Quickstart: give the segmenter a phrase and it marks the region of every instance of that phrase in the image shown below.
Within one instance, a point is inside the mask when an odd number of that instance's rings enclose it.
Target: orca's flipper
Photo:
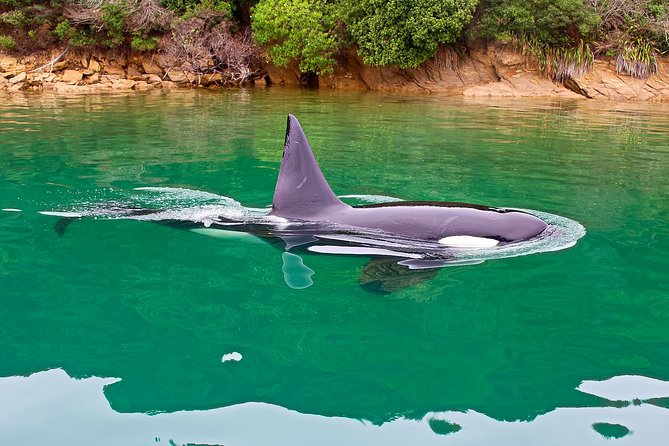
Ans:
[[[271,214],[280,217],[299,219],[311,219],[326,210],[343,209],[349,207],[339,200],[330,187],[318,166],[306,137],[297,119],[292,115],[288,115],[286,134],[283,157],[275,190]]]
[[[77,218],[67,217],[63,217],[59,219],[54,223],[54,229],[59,236],[63,236],[65,234],[67,227]]]

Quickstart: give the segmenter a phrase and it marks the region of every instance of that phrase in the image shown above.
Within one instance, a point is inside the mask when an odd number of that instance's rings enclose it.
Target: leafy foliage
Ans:
[[[4,49],[5,50],[12,50],[16,47],[16,43],[12,37],[0,34],[0,48]]]
[[[257,64],[258,50],[252,40],[264,46],[266,58],[280,67],[295,61],[304,75],[332,73],[338,51],[344,48],[355,48],[367,64],[397,66],[403,68],[415,67],[431,57],[439,58],[439,47],[482,38],[512,43],[534,57],[545,74],[558,81],[582,74],[591,67],[595,56],[612,58],[619,73],[644,78],[658,71],[658,56],[669,52],[669,0],[0,0],[0,47],[4,51],[28,52],[58,44],[76,47],[103,46],[147,51],[172,46],[176,60],[183,60],[199,72],[206,72],[213,66],[223,67],[226,54],[231,51],[231,65]],[[240,67],[239,73],[231,76],[243,80],[246,73]],[[190,43],[199,47],[188,49]]]
[[[0,14],[0,22],[17,27],[23,26],[29,22],[25,14],[25,11],[20,9],[16,9]]]
[[[103,3],[101,7],[101,20],[107,33],[108,38],[103,42],[110,47],[116,47],[123,43],[124,39],[125,24],[128,14],[129,4],[122,0],[121,1],[107,2]]]
[[[508,42],[515,36],[525,36],[551,46],[570,46],[582,40],[587,40],[593,36],[602,19],[596,13],[581,0],[487,0],[482,3],[483,15],[475,30],[476,35]]]
[[[582,40],[579,45],[568,47],[554,47],[542,42],[535,38],[531,39],[525,38],[520,41],[523,52],[534,57],[537,62],[542,73],[556,81],[561,82],[570,77],[581,76],[591,69],[594,63],[594,55],[589,45]]]
[[[616,70],[620,73],[642,78],[657,72],[659,64],[657,58],[659,53],[669,52],[669,0],[610,0],[603,2],[595,0],[589,0],[596,12],[603,18],[599,28],[600,37],[597,43],[597,52],[615,58]]]
[[[304,72],[314,72],[320,74],[331,72],[334,62],[333,53],[337,46],[337,40],[334,33],[334,15],[323,0],[261,0],[252,10],[252,26],[256,41],[261,44],[269,46],[267,55],[270,61],[279,66],[286,66],[293,60],[298,61],[300,70]]]
[[[152,37],[148,37],[139,32],[134,33],[130,45],[132,49],[139,51],[147,51],[156,49],[158,42],[157,38]]]
[[[360,2],[346,0],[344,5],[350,12],[345,20],[349,31],[359,47],[359,51],[366,63],[376,65],[395,65],[403,68],[415,67],[435,54],[439,45],[452,43],[461,37],[463,29],[470,21],[478,0],[368,0]]]
[[[633,76],[639,78],[646,78],[658,72],[658,64],[656,51],[649,42],[642,40],[625,42],[615,59],[616,67],[617,72]]]
[[[76,47],[83,47],[91,45],[95,43],[95,40],[84,32],[70,25],[69,21],[66,19],[59,23],[54,29],[54,33],[61,41],[66,42],[71,46]]]

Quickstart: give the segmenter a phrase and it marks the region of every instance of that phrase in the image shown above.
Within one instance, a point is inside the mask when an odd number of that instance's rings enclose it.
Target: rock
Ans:
[[[78,91],[78,87],[62,82],[55,82],[52,84],[52,88],[54,92],[63,93],[70,92],[74,92]]]
[[[61,78],[63,82],[74,83],[81,81],[83,77],[83,73],[81,71],[75,70],[71,70],[67,69],[69,70],[65,70]]]
[[[155,84],[153,85],[146,83],[148,82],[142,81],[137,81],[133,88],[134,90],[143,91],[149,90],[153,89]]]
[[[103,83],[107,84],[111,84],[121,79],[121,77],[117,75],[100,75],[100,81]]]
[[[141,64],[144,71],[144,73],[149,74],[159,75],[159,76],[163,74],[163,70],[157,63],[157,62],[152,59],[143,59]]]
[[[133,80],[137,81],[141,81],[143,79],[142,75],[138,69],[138,68],[132,65],[128,67],[127,72],[127,78]]]
[[[14,84],[11,84],[8,89],[11,92],[15,92],[20,91],[25,89],[26,85],[26,83],[24,82],[18,82]]]
[[[43,83],[43,76],[35,76],[31,75],[27,77],[26,81],[26,85],[32,89],[40,89]]]
[[[60,71],[65,69],[69,66],[69,62],[66,60],[64,60],[54,64],[53,67],[52,71]]]
[[[10,77],[15,76],[21,72],[25,71],[26,69],[25,65],[20,63],[17,59],[13,57],[0,54],[0,73],[4,73],[5,77]]]
[[[162,78],[160,76],[153,74],[148,74],[143,76],[143,79],[149,84],[159,84],[162,82]]]
[[[181,71],[182,70],[174,69],[176,70],[172,70],[168,71],[167,76],[170,81],[176,83],[190,83],[191,81],[185,72]]]
[[[16,58],[9,56],[4,55],[0,55],[0,72],[7,72],[16,68],[18,61]]]
[[[118,79],[118,80],[112,83],[112,88],[115,90],[128,90],[133,88],[137,83],[137,81],[126,79]]]
[[[125,77],[126,76],[126,72],[124,68],[120,65],[115,62],[111,62],[109,63],[104,65],[104,73],[111,75],[116,75],[121,77]]]
[[[660,65],[659,73],[646,79],[641,79],[616,73],[613,65],[605,61],[596,61],[593,70],[582,77],[569,79],[566,83],[570,89],[577,91],[581,90],[589,97],[596,99],[629,100],[649,100],[658,101],[669,100],[669,72],[664,68],[664,64]]]
[[[87,67],[88,69],[93,71],[94,72],[100,72],[101,70],[101,66],[97,59],[91,57]]]
[[[265,76],[255,80],[254,83],[255,86],[265,87],[269,85],[270,85],[269,76]]]
[[[166,89],[174,89],[179,88],[179,84],[176,83],[171,81],[162,81],[161,86]]]
[[[13,85],[18,83],[23,82],[26,80],[27,76],[25,72],[22,72],[18,74],[9,79],[10,84]]]
[[[89,76],[85,79],[88,84],[91,84],[100,82],[100,74],[98,73],[93,73],[93,74]]]
[[[88,56],[85,55],[81,58],[80,62],[81,66],[85,68],[87,68],[89,64]]]
[[[219,73],[212,73],[214,74],[209,74],[198,77],[197,82],[195,82],[199,85],[209,86],[214,85],[221,84],[223,80],[222,75]]]
[[[269,65],[264,68],[268,71],[268,76],[273,84],[284,86],[299,86],[299,70],[293,62],[287,67],[280,67],[272,65]],[[360,76],[364,76],[361,72]]]

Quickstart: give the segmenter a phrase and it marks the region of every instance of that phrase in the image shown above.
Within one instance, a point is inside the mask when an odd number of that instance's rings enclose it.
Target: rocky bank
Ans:
[[[142,91],[160,88],[166,89],[192,86],[215,87],[220,85],[221,77],[215,74],[200,76],[194,75],[186,70],[169,68],[163,63],[159,55],[138,53],[125,54],[118,52],[106,54],[98,54],[69,52],[63,55],[56,52],[33,55],[23,58],[18,58],[0,53],[0,90],[17,91],[50,91],[58,93],[78,93],[131,90]]]
[[[616,73],[612,62],[596,61],[592,70],[584,76],[566,79],[563,83],[555,83],[540,74],[536,67],[523,55],[505,46],[491,45],[486,47],[469,50],[465,57],[459,57],[454,52],[443,51],[416,69],[401,69],[390,67],[372,67],[364,64],[353,50],[340,56],[337,67],[333,74],[320,77],[317,81],[318,87],[339,90],[364,90],[420,94],[433,93],[474,97],[556,97],[589,99],[669,101],[669,72],[666,68],[668,60],[661,63],[659,73],[646,79],[639,79]],[[48,54],[41,54],[20,58],[0,54],[0,90],[17,91],[52,91],[58,93],[78,93],[131,90],[140,91],[161,88],[197,87],[219,88],[221,84],[217,75],[196,76],[183,69],[168,68],[157,54],[97,54],[69,52],[58,59],[58,51]],[[269,85],[298,86],[304,81],[296,67],[279,68],[267,65],[266,74],[253,83],[264,86]]]

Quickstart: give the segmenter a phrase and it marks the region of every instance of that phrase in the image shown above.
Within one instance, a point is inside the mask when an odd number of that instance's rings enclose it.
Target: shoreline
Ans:
[[[335,69],[333,74],[319,77],[317,88],[338,91],[369,91],[471,97],[563,98],[626,101],[669,101],[669,59],[662,60],[658,72],[644,80],[616,73],[612,63],[596,59],[592,69],[583,76],[566,78],[562,83],[554,82],[542,75],[525,56],[503,45],[489,45],[483,48],[471,49],[465,57],[459,57],[444,51],[415,69],[366,66],[353,52],[349,52]],[[0,53],[0,92],[44,91],[58,94],[145,91],[160,89],[205,88],[209,89],[240,88],[222,85],[217,74],[198,76],[183,70],[165,69],[159,54],[133,53],[91,53],[71,51],[63,55],[59,50],[20,58]],[[267,65],[261,77],[248,85],[301,87],[299,70],[294,66],[283,68]]]

